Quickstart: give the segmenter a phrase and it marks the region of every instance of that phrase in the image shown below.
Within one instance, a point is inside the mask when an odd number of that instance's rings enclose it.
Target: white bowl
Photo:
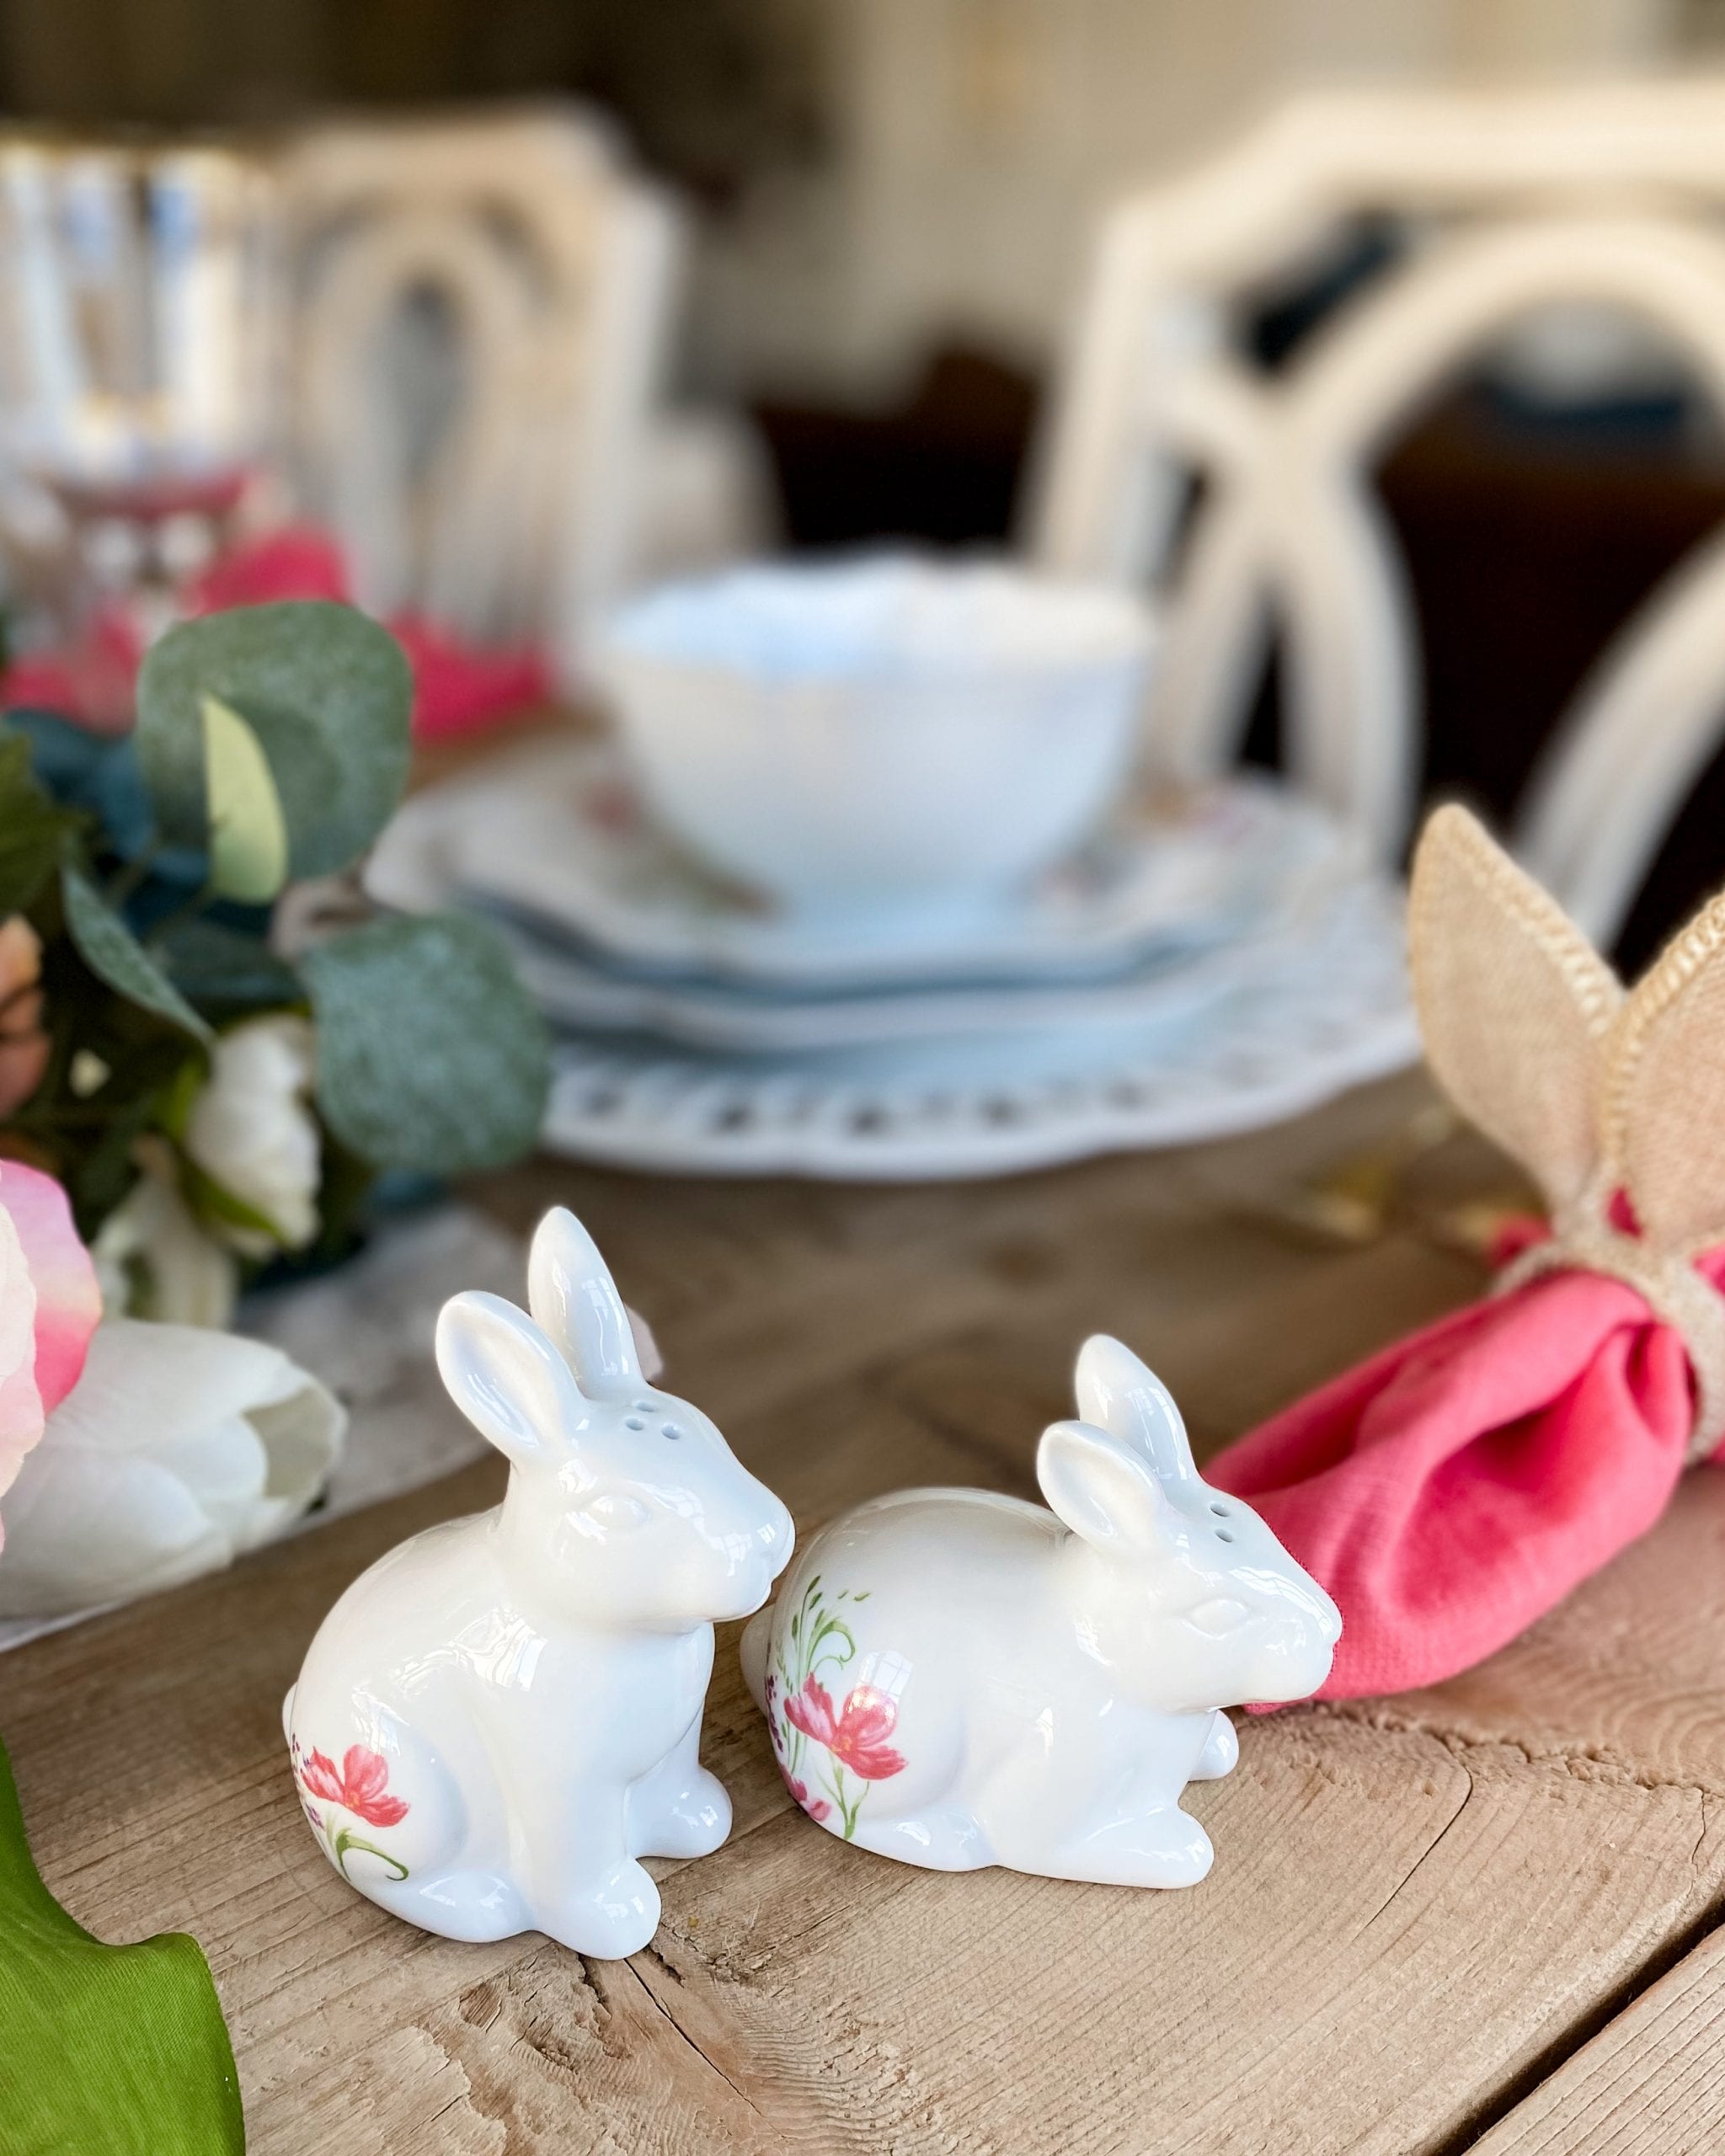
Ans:
[[[1021,570],[895,558],[839,564],[754,566],[660,590],[631,604],[614,622],[600,658],[601,676],[614,698],[625,748],[657,817],[707,862],[797,910],[844,921],[903,915],[906,925],[949,926],[955,914],[985,910],[1083,838],[1117,793],[1130,764],[1153,637],[1146,608],[1126,593],[1038,578]]]

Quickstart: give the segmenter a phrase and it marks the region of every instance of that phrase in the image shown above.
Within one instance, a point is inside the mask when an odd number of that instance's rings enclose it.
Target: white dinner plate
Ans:
[[[1257,939],[1203,952],[1159,953],[1104,979],[957,982],[934,986],[798,993],[740,986],[734,982],[621,973],[574,948],[547,939],[515,915],[489,915],[508,946],[524,985],[553,1024],[568,1030],[650,1034],[693,1048],[737,1054],[802,1052],[969,1035],[1183,1020],[1226,990],[1241,966],[1256,953]]]
[[[1136,810],[1029,891],[965,921],[820,923],[781,912],[708,874],[654,829],[610,744],[583,738],[537,747],[481,774],[453,780],[409,799],[382,838],[367,869],[367,888],[380,902],[419,912],[465,901],[515,915],[546,942],[559,941],[617,976],[670,977],[830,996],[839,990],[1094,978],[1225,942],[1269,922],[1286,906],[1358,872],[1354,847],[1320,812],[1269,778],[1244,777]]]
[[[589,1037],[562,1043],[544,1137],[554,1151],[646,1171],[887,1181],[997,1175],[1114,1150],[1194,1141],[1273,1123],[1416,1059],[1419,1043],[1407,988],[1400,892],[1364,878],[1319,911],[1306,934],[1290,937],[1235,978],[1224,993],[1181,1018],[1087,1028],[1050,1028],[793,1054],[718,1055],[645,1037]]]

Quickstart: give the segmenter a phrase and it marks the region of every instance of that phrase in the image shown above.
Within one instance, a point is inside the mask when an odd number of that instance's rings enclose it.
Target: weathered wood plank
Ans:
[[[1725,1931],[1716,1931],[1574,2055],[1525,2100],[1474,2144],[1474,2156],[1687,2156],[1725,2147]]]
[[[1696,1865],[1699,1804],[1693,1793],[1584,1783],[1499,1747],[1461,1753],[1431,1739],[1291,1714],[1247,1729],[1236,1776],[1194,1797],[1220,1853],[1210,1881],[1192,1895],[1132,1895],[992,1873],[956,1878],[910,1874],[857,1853],[809,1849],[820,1831],[792,1817],[672,1882],[660,1951],[686,1989],[706,1992],[763,2088],[814,2091],[830,2129],[859,2121],[872,2148],[1115,2151],[1417,2150],[1444,2147],[1720,1886],[1720,1865]]]
[[[736,1835],[715,1859],[660,1870],[667,1917],[656,1946],[624,1967],[585,1964],[536,1939],[463,1948],[409,1932],[341,1886],[300,1822],[281,1758],[278,1704],[314,1626],[345,1581],[405,1532],[494,1497],[501,1470],[489,1464],[253,1559],[233,1572],[0,1658],[0,1713],[43,1871],[76,1915],[108,1937],[182,1925],[210,1952],[236,2038],[254,2149],[270,2151],[801,2151],[1447,2149],[1530,2085],[1725,1902],[1718,1674],[1725,1666],[1725,1479],[1696,1476],[1656,1536],[1484,1671],[1417,1697],[1253,1721],[1236,1776],[1193,1793],[1220,1851],[1212,1880],[1190,1895],[1129,1894],[993,1873],[944,1879],[844,1849],[791,1810],[724,1638],[703,1748],[737,1801]],[[662,1337],[676,1383],[702,1402],[809,1528],[857,1497],[914,1479],[1026,1489],[1040,1426],[1067,1406],[1071,1353],[1087,1329],[1119,1331],[1164,1370],[1207,1445],[1477,1286],[1477,1267],[1403,1229],[1358,1249],[1299,1236],[1250,1197],[1278,1183],[1276,1142],[1263,1136],[1187,1157],[1113,1161],[997,1186],[863,1191],[651,1182],[539,1164],[491,1186],[496,1204],[521,1225],[553,1197],[577,1205]],[[1338,1109],[1286,1134],[1286,1171],[1346,1147],[1349,1116]]]

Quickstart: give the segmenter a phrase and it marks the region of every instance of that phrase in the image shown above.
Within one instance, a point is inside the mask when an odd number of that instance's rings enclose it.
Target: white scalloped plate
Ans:
[[[853,921],[846,931],[771,909],[706,873],[662,836],[644,814],[614,747],[585,736],[535,747],[480,774],[456,779],[409,798],[382,836],[366,868],[366,888],[381,903],[415,912],[463,902],[512,912],[540,938],[577,945],[611,971],[795,993],[1102,977],[1152,958],[1215,947],[1276,915],[1291,898],[1355,872],[1357,852],[1322,814],[1271,779],[1244,776],[1119,824],[1032,889],[964,922]]]
[[[553,1151],[642,1170],[734,1175],[798,1174],[834,1179],[887,1181],[993,1176],[1116,1150],[1197,1141],[1276,1122],[1417,1059],[1419,1045],[1407,987],[1400,895],[1386,884],[1362,879],[1327,906],[1307,935],[1280,942],[1258,972],[1243,974],[1224,995],[1178,1022],[906,1043],[816,1054],[746,1057],[705,1054],[652,1039],[590,1038],[562,1046],[544,1138]]]
[[[696,1049],[735,1054],[802,1053],[964,1036],[1107,1024],[1164,1024],[1188,1017],[1226,990],[1259,939],[1214,950],[1159,955],[1101,980],[1033,979],[1018,984],[985,979],[932,988],[879,989],[820,995],[740,990],[735,983],[622,974],[573,948],[553,945],[513,917],[490,916],[510,951],[523,984],[553,1024],[574,1032],[646,1033]]]

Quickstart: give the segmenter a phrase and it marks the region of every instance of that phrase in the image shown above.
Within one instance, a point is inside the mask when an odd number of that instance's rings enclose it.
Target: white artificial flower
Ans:
[[[159,1139],[140,1140],[136,1155],[143,1172],[126,1198],[106,1217],[90,1246],[107,1317],[132,1315],[183,1325],[222,1328],[231,1322],[238,1290],[238,1267],[234,1257],[206,1234],[180,1196],[171,1151]]]
[[[326,1389],[274,1346],[191,1326],[116,1319],[97,1327],[80,1380],[49,1417],[43,1438],[27,1457],[8,1498],[6,1540],[0,1556],[0,1617],[48,1617],[153,1591],[219,1568],[287,1527],[318,1495],[341,1449],[346,1412]]]
[[[315,1035],[309,1020],[287,1013],[248,1020],[217,1038],[209,1079],[193,1102],[182,1140],[187,1155],[212,1182],[269,1222],[272,1231],[224,1224],[218,1231],[243,1255],[267,1257],[277,1245],[291,1249],[304,1248],[317,1234],[321,1150],[318,1127],[307,1102],[313,1080]]]

